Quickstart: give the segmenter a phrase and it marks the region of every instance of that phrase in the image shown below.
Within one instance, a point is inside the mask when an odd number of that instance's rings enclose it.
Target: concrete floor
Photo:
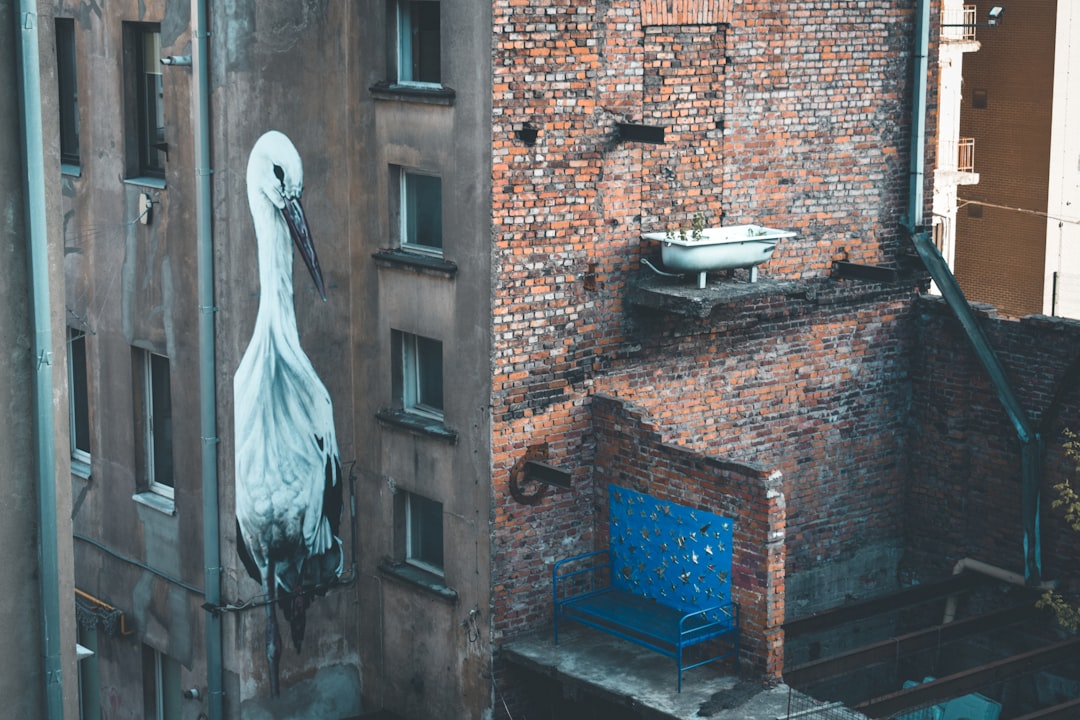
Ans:
[[[555,646],[550,632],[526,636],[504,645],[502,649],[508,661],[520,667],[558,681],[565,696],[593,696],[634,709],[639,717],[697,720],[705,716],[717,720],[782,720],[787,717],[789,688],[782,684],[773,688],[764,687],[755,680],[735,676],[729,659],[684,672],[682,693],[677,693],[677,672],[674,660],[620,639],[588,628],[568,624],[560,629],[560,644]]]

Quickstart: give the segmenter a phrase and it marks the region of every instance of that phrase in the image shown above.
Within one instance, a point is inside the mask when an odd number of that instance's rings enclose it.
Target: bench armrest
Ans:
[[[560,581],[565,581],[583,575],[593,575],[588,581],[589,586],[594,591],[602,588],[597,586],[596,573],[602,570],[608,570],[607,582],[601,587],[605,588],[610,585],[610,572],[612,568],[612,558],[609,550],[604,549],[557,561],[553,566],[552,571],[554,598],[556,603],[559,604],[558,588]],[[595,557],[599,562],[588,563],[581,567],[574,566]],[[569,564],[570,569],[563,569]]]
[[[680,635],[686,632],[685,627],[686,622],[696,617],[700,617],[708,622],[708,626],[721,625],[731,625],[738,629],[739,619],[738,605],[733,601],[695,610],[685,614],[680,618],[679,625]],[[709,616],[713,614],[720,614],[726,617],[717,620],[710,620]],[[701,630],[700,626],[692,630]]]

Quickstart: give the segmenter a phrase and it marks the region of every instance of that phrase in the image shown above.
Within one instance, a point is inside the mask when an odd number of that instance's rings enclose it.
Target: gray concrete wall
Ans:
[[[444,12],[443,81],[457,92],[450,106],[375,99],[368,87],[388,77],[386,4],[238,3],[211,9],[211,111],[220,501],[224,598],[246,607],[224,614],[226,709],[229,717],[346,717],[381,707],[412,715],[476,716],[491,706],[489,623],[490,429],[488,415],[490,344],[490,81],[486,47],[490,46],[490,9],[448,0]],[[163,54],[190,55],[189,3],[176,0],[126,1],[102,10],[62,9],[75,18],[83,124],[81,176],[64,178],[67,299],[73,324],[87,326],[94,445],[92,479],[76,478],[75,531],[92,542],[78,540],[80,586],[127,612],[134,635],[101,640],[102,702],[114,717],[136,717],[141,707],[139,644],[148,644],[181,661],[181,685],[206,689],[201,597],[172,580],[203,587],[199,454],[194,189],[190,69],[164,69],[166,136],[170,149],[164,188],[124,181],[122,20],[161,23]],[[280,700],[269,700],[264,655],[265,614],[256,603],[262,590],[238,563],[233,517],[235,502],[233,377],[251,334],[258,305],[256,247],[244,183],[248,156],[256,138],[271,128],[288,134],[304,160],[304,205],[325,278],[328,301],[319,300],[301,262],[295,264],[295,307],[302,346],[331,396],[341,460],[356,481],[359,532],[353,537],[347,508],[342,520],[348,585],[314,601],[301,655],[287,644],[282,655]],[[458,265],[453,278],[377,267],[371,254],[390,245],[388,169],[395,162],[442,173],[446,259]],[[137,486],[131,346],[167,354],[171,360],[177,489],[173,514],[131,500]],[[458,433],[454,444],[379,424],[375,413],[390,405],[390,329],[421,333],[444,341],[446,423]],[[379,571],[380,562],[395,554],[394,488],[416,491],[443,502],[447,583],[457,595],[451,602]],[[143,191],[155,200],[150,224],[134,223]],[[184,718],[204,710],[202,701],[184,701]],[[149,573],[136,563],[151,565],[170,579]]]
[[[204,578],[202,546],[196,275],[195,269],[194,180],[190,96],[191,69],[167,66],[163,71],[165,139],[169,146],[164,182],[130,180],[131,88],[124,85],[132,60],[124,41],[124,22],[160,22],[163,55],[190,54],[189,3],[159,1],[146,3],[133,0],[98,9],[58,2],[55,13],[74,18],[80,111],[80,174],[62,178],[67,324],[86,333],[91,435],[91,477],[72,477],[77,587],[124,612],[129,635],[98,633],[98,666],[102,711],[112,718],[140,718],[144,715],[142,645],[150,646],[180,663],[182,688],[201,688],[205,699],[206,677],[202,601]],[[174,503],[147,504],[134,499],[141,491],[140,448],[135,420],[138,404],[133,347],[168,356],[172,400]],[[174,700],[188,719],[205,710],[203,700]],[[147,222],[140,222],[140,194],[154,201]]]
[[[360,604],[366,707],[384,707],[408,717],[477,717],[491,706],[490,586],[491,428],[489,414],[492,304],[490,151],[491,145],[491,4],[451,0],[442,3],[442,83],[456,92],[449,106],[374,97],[367,88],[390,78],[387,3],[370,3],[352,27],[348,44],[356,52],[350,92],[356,103],[350,147],[354,162],[350,186],[355,365],[353,370],[361,514]],[[397,238],[389,214],[393,165],[437,173],[442,177],[444,259],[458,266],[451,276],[425,273],[409,267],[374,267],[371,253],[397,246]],[[458,435],[455,444],[378,422],[374,413],[395,404],[391,384],[392,330],[417,334],[443,342],[444,421]],[[388,559],[401,558],[400,534],[395,544],[394,506],[404,492],[413,492],[443,503],[445,586],[457,594],[451,603],[378,569]]]
[[[0,477],[0,561],[5,569],[5,591],[0,594],[0,633],[10,641],[0,665],[0,706],[7,717],[46,718],[45,691],[46,686],[40,586],[39,547],[42,532],[56,532],[61,622],[59,631],[64,718],[78,718],[70,517],[71,494],[68,484],[66,379],[59,235],[56,220],[59,198],[55,181],[45,192],[52,332],[54,426],[43,429],[56,443],[57,504],[57,527],[40,529],[35,446],[34,396],[36,368],[29,265],[29,229],[26,216],[26,178],[23,153],[25,144],[20,127],[19,70],[17,34],[16,3],[1,3],[0,8],[0,258],[0,342],[6,350],[0,357],[0,406],[6,409],[9,418],[0,437],[0,456],[4,465]],[[42,104],[49,182],[55,180],[59,169],[56,120],[55,63],[41,63]],[[51,16],[36,16],[27,21],[36,22],[43,58],[54,57]]]

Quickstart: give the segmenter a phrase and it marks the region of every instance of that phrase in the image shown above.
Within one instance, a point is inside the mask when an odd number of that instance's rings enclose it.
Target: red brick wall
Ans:
[[[899,223],[907,200],[913,2],[873,1],[776,2],[772,0],[745,1],[735,7],[726,46],[730,57],[725,100],[724,197],[725,223],[759,222],[799,231],[799,237],[782,242],[766,272],[787,277],[819,277],[828,273],[832,259],[845,257],[853,262],[876,263],[894,260],[903,236]]]
[[[528,587],[545,569],[555,548],[568,552],[591,545],[588,404],[592,381],[622,364],[636,341],[627,335],[631,315],[623,301],[642,254],[640,234],[702,213],[711,224],[755,221],[799,230],[800,237],[783,243],[764,274],[793,278],[822,278],[838,256],[869,263],[895,259],[906,186],[907,103],[912,15],[908,2],[741,3],[730,8],[730,25],[642,26],[639,2],[627,0],[598,3],[497,1],[494,5],[493,98],[493,265],[496,276],[492,323],[495,338],[492,399],[496,639],[531,626],[549,613],[543,591]],[[548,462],[574,470],[575,491],[550,495],[535,506],[522,506],[507,491],[511,471],[531,445],[548,443]],[[662,125],[668,133],[664,146],[618,142],[615,121]],[[806,345],[828,347],[827,324],[801,330]],[[535,145],[527,146],[514,135],[526,122],[539,130]],[[838,432],[832,439],[859,452],[876,453]],[[775,396],[765,402],[795,405],[798,399]],[[841,450],[815,448],[817,458]],[[760,387],[763,396],[780,390]]]
[[[910,390],[907,377],[910,347],[909,293],[856,283],[818,285],[810,297],[771,297],[755,302],[739,302],[698,323],[676,323],[666,316],[641,326],[641,335],[648,338],[636,366],[598,381],[596,387],[642,407],[661,430],[664,440],[708,455],[767,466],[784,472],[787,503],[787,572],[807,570],[827,559],[848,557],[870,538],[900,542],[903,535],[903,490],[906,473],[905,421]]]
[[[978,28],[979,51],[964,55],[964,96],[961,110],[960,135],[975,138],[975,169],[981,181],[976,185],[958,187],[959,201],[970,200],[1046,213],[1048,201],[1053,83],[1057,0],[1027,0],[997,28]],[[969,299],[993,304],[1013,316],[1042,312],[1047,222],[1043,216],[1001,208],[968,206],[957,213],[955,273]],[[976,89],[988,92],[985,109],[974,108],[972,100]],[[976,2],[978,18],[984,18],[994,2]],[[968,213],[981,211],[980,217]]]
[[[968,556],[1023,573],[1020,443],[982,367],[974,355],[959,324],[940,300],[922,300],[919,304],[919,339],[913,370],[912,468],[908,504],[909,564],[926,578],[950,572],[955,561]],[[1067,379],[1066,370],[1080,355],[1080,322],[1036,316],[1020,321],[986,318],[980,320],[1014,385],[1018,399],[1035,425],[1042,425],[1045,449],[1042,494],[1042,537],[1044,577],[1063,580],[1072,591],[1080,591],[1080,541],[1063,524],[1060,511],[1050,508],[1054,484],[1071,477],[1075,488],[1079,483],[1074,466],[1062,456],[1062,430],[1080,428],[1080,378]],[[1060,409],[1052,410],[1056,397]]]
[[[742,633],[741,660],[772,680],[779,680],[783,664],[784,578],[784,546],[785,504],[781,474],[761,465],[736,463],[706,457],[665,443],[660,432],[643,410],[623,401],[603,395],[595,395],[592,402],[596,448],[594,471],[597,481],[595,496],[601,538],[607,535],[607,484],[615,483],[658,498],[735,518],[733,546],[732,599],[739,604]]]

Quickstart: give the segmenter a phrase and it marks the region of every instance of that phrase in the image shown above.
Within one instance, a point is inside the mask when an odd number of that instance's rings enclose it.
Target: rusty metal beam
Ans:
[[[1080,697],[1051,707],[1045,708],[1013,719],[1015,720],[1075,720],[1075,718],[1080,717]]]
[[[784,672],[784,680],[789,686],[799,687],[874,664],[889,661],[905,655],[932,648],[970,636],[1026,621],[1036,616],[1038,612],[1032,604],[996,612],[964,620],[936,626],[894,637],[887,640],[857,648],[848,652],[796,666]]]
[[[905,689],[877,697],[857,705],[854,709],[872,718],[886,717],[909,709],[932,704],[969,693],[1010,678],[1032,672],[1059,661],[1075,660],[1080,649],[1080,636],[1013,656]]]
[[[784,630],[787,639],[810,633],[829,629],[842,624],[944,598],[950,595],[961,593],[988,582],[988,577],[979,574],[966,572],[959,575],[950,576],[944,579],[916,585],[889,595],[844,605],[785,623]]]

